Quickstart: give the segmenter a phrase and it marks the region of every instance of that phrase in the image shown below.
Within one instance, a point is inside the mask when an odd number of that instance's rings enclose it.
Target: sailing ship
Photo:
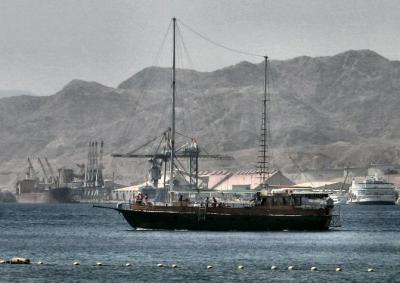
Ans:
[[[121,213],[130,225],[134,228],[179,230],[240,231],[295,230],[328,230],[332,219],[333,203],[328,194],[296,191],[290,189],[272,189],[268,186],[267,179],[269,170],[267,137],[269,133],[268,114],[269,99],[268,86],[268,57],[264,56],[265,68],[262,130],[261,139],[261,160],[259,164],[259,172],[263,182],[261,187],[252,194],[252,198],[247,201],[218,201],[211,190],[203,187],[198,175],[198,159],[207,158],[228,159],[228,156],[204,154],[194,138],[190,140],[185,144],[176,148],[175,110],[176,76],[175,54],[176,38],[176,19],[173,18],[172,106],[171,127],[162,134],[163,147],[159,148],[155,154],[138,154],[134,151],[127,154],[114,154],[113,157],[132,157],[149,158],[150,167],[149,174],[150,185],[146,186],[138,196],[134,203],[121,203],[114,209]],[[188,172],[184,172],[179,166],[182,159],[188,161]],[[154,198],[147,198],[153,192]]]

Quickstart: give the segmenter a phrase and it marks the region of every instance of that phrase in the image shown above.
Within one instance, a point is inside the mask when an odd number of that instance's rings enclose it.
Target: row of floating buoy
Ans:
[[[0,258],[0,264],[31,264],[31,260],[26,258],[18,257],[14,257],[10,260],[1,260]],[[177,268],[178,266],[177,264],[173,264],[169,266],[160,263],[156,265],[161,268],[166,267]],[[272,271],[279,270],[278,266],[274,265],[273,264],[270,268]],[[296,270],[294,266],[288,266],[287,270],[290,271]],[[318,269],[316,266],[312,266],[309,271],[318,271]],[[72,264],[75,266],[79,266],[80,262],[75,260]],[[341,272],[343,268],[339,267],[336,267],[335,270],[337,272]],[[238,265],[238,270],[243,270],[245,267],[242,265]],[[103,266],[103,262],[96,262],[96,266]],[[215,268],[211,265],[208,265],[207,264],[206,269],[212,269]],[[376,271],[372,268],[369,268],[368,267],[367,272],[373,272]],[[45,264],[41,261],[36,262],[39,266]],[[128,262],[124,265],[128,267],[133,265],[132,264]],[[301,269],[296,269],[299,270]]]
[[[310,269],[310,271],[318,271],[318,268],[316,266],[312,266]],[[287,268],[289,271],[296,270],[294,266],[288,266],[288,268]],[[340,267],[336,267],[335,270],[337,272],[341,272],[342,270],[342,268]],[[278,270],[278,267],[276,266],[271,266],[271,270]],[[372,268],[368,268],[367,271],[369,272],[373,272],[376,271]],[[325,269],[324,271],[326,271]]]
[[[167,266],[161,263],[157,264],[157,266],[163,268],[163,267],[167,267]],[[177,268],[179,266],[177,264],[173,264],[169,267],[173,268]]]
[[[290,271],[296,270],[294,266],[288,266],[287,270]],[[312,266],[310,269],[310,271],[318,271],[318,269],[316,266]],[[161,263],[160,263],[156,265],[161,268],[166,267],[168,266]],[[279,269],[277,266],[273,265],[270,269],[274,271]],[[244,270],[244,266],[239,264],[237,268],[240,270]],[[335,270],[337,272],[341,272],[342,270],[342,268],[340,267],[336,267]],[[206,269],[212,269],[215,268],[211,265],[208,265],[207,264]],[[178,266],[177,264],[173,264],[169,267],[173,268],[177,268]],[[376,271],[372,268],[368,268],[367,271],[369,272],[373,272]],[[97,262],[96,264],[97,266],[101,266],[104,265],[100,262]],[[73,265],[80,265],[80,263],[78,262],[74,262]],[[126,263],[125,266],[131,266],[131,263]],[[38,262],[38,264],[42,264],[44,263]],[[299,270],[301,269],[296,269]]]
[[[277,266],[273,265],[270,269],[273,271],[280,269]],[[288,266],[287,270],[290,271],[296,270],[294,266]],[[318,271],[318,268],[314,266],[313,265],[310,269],[310,271]],[[342,268],[340,267],[336,267],[335,270],[337,272],[341,272],[342,270]],[[240,270],[243,270],[244,268],[244,266],[239,264],[237,268]],[[367,271],[369,272],[373,272],[376,271],[372,268],[368,268]],[[207,265],[207,269],[211,269],[214,267],[211,265]],[[296,269],[299,270],[301,269]],[[325,269],[324,271],[326,271]]]

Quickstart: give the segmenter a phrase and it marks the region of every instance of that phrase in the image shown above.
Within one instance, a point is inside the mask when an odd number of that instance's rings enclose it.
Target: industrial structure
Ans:
[[[111,192],[115,187],[113,181],[105,181],[103,175],[103,164],[104,142],[90,141],[88,151],[87,160],[86,164],[75,164],[80,169],[75,172],[74,169],[62,167],[54,170],[46,156],[43,158],[38,157],[36,158],[42,173],[36,171],[30,158],[27,159],[28,165],[24,178],[17,181],[16,186],[16,195],[18,200],[26,202],[99,202],[111,200]]]
[[[105,201],[110,199],[111,195],[111,191],[113,188],[113,182],[105,182],[103,175],[103,171],[104,167],[103,164],[104,144],[103,140],[99,141],[95,140],[89,142],[88,147],[88,154],[86,166],[79,164],[78,165],[84,173],[84,177],[82,193],[81,199],[84,201]]]

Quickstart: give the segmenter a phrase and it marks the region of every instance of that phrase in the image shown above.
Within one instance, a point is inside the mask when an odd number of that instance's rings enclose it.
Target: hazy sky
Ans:
[[[225,0],[198,1],[180,0],[172,1],[129,0],[125,1],[113,0],[104,1],[48,0],[0,0],[0,89],[12,89],[27,90],[40,94],[51,94],[59,90],[72,79],[94,80],[106,85],[115,86],[136,72],[156,62],[156,58],[171,17],[175,16],[185,23],[208,37],[225,45],[254,53],[266,53],[273,59],[285,59],[302,55],[317,56],[331,55],[351,49],[371,49],[390,59],[400,60],[400,1],[353,1],[349,0],[339,1],[293,1],[242,1]],[[258,58],[239,55],[213,46],[197,38],[182,26],[185,43],[194,64],[185,66],[201,70],[212,70],[245,60],[259,62]],[[170,57],[167,49],[161,54],[159,62],[165,65]],[[171,47],[169,39],[165,47]]]

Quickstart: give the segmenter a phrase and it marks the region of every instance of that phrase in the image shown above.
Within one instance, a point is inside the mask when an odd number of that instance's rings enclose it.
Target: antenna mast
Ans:
[[[263,108],[261,128],[260,146],[259,157],[259,172],[261,180],[261,184],[264,189],[268,187],[267,181],[270,173],[270,158],[269,153],[270,131],[270,121],[269,112],[270,96],[268,86],[268,57],[264,56],[265,61],[264,62],[264,87]]]

